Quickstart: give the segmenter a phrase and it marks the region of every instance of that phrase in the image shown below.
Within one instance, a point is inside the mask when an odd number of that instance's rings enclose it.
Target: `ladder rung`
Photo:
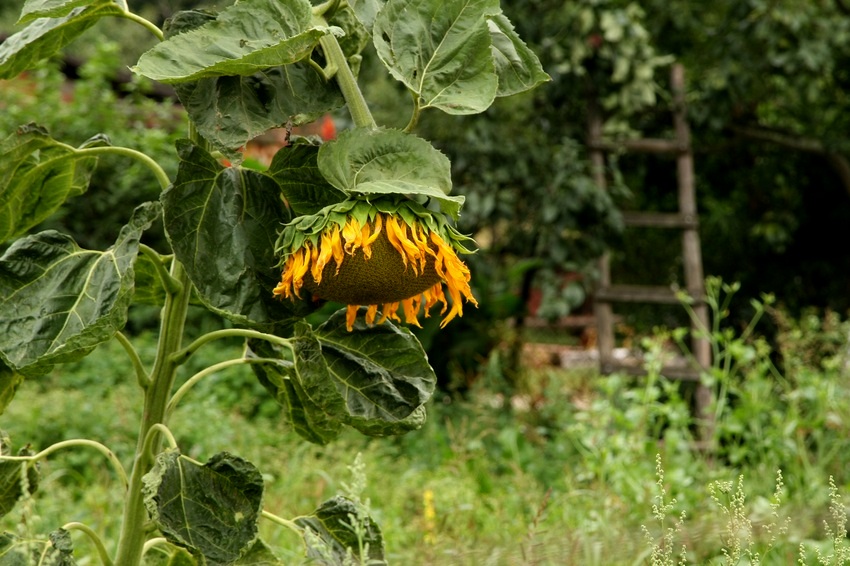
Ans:
[[[663,286],[633,285],[612,285],[597,289],[594,294],[594,299],[601,302],[636,302],[670,304],[679,304],[680,302],[676,295],[676,293],[671,287]]]
[[[696,215],[690,214],[672,213],[640,212],[629,211],[622,213],[624,225],[628,227],[644,227],[665,228],[696,229],[698,226],[698,219]]]
[[[655,153],[659,154],[682,153],[686,153],[689,149],[688,145],[680,143],[674,140],[662,139],[648,139],[623,140],[615,142],[603,141],[592,141],[588,144],[591,149],[614,152],[619,151],[628,151],[640,153]]]
[[[645,376],[647,372],[641,363],[634,362],[630,362],[609,358],[600,360],[600,370],[602,374],[623,373],[634,376]],[[660,374],[669,379],[684,381],[698,381],[700,377],[700,369],[690,366],[672,364],[663,367]]]

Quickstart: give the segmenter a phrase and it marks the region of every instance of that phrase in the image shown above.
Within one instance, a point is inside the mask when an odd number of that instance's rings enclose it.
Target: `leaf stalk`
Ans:
[[[178,404],[191,388],[206,377],[217,372],[232,366],[247,364],[268,363],[280,362],[278,360],[267,358],[237,358],[223,361],[208,367],[196,373],[183,384],[174,394],[168,404],[166,410],[166,418],[169,418]]]
[[[219,339],[231,337],[237,337],[252,338],[267,341],[282,346],[291,347],[290,340],[275,335],[247,329],[235,328],[213,331],[203,335],[186,347],[179,351],[174,353],[172,357],[173,362],[177,364],[183,364],[201,347],[207,343]]]
[[[326,34],[319,40],[330,68],[337,67],[335,77],[345,100],[355,126],[366,128],[378,128],[376,124],[352,71],[336,37],[332,34]]]
[[[115,338],[124,349],[129,357],[133,366],[137,381],[142,389],[146,389],[150,384],[150,377],[145,368],[134,346],[123,332],[119,331],[115,334]]]
[[[114,453],[107,447],[99,442],[88,439],[70,439],[64,441],[58,442],[33,455],[27,456],[4,456],[0,455],[0,461],[19,461],[36,462],[44,458],[57,451],[72,447],[88,447],[96,450],[105,456],[122,482],[124,488],[127,489],[129,482],[125,471],[122,465]]]
[[[76,530],[85,534],[91,541],[94,545],[98,553],[102,566],[113,566],[113,563],[100,537],[89,527],[83,523],[75,522],[71,522],[62,526],[62,529],[69,531]]]

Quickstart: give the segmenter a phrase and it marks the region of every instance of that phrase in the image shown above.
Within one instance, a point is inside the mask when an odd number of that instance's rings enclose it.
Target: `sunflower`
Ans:
[[[418,313],[424,307],[425,318],[434,305],[441,303],[442,327],[457,316],[463,316],[462,305],[464,300],[478,306],[469,286],[470,270],[458,257],[456,251],[471,253],[462,243],[468,239],[449,226],[443,217],[411,201],[397,203],[387,202],[345,201],[325,208],[313,215],[300,217],[285,227],[278,240],[277,251],[281,258],[282,278],[272,293],[281,299],[301,298],[304,292],[309,296],[347,304],[347,329],[351,331],[360,306],[366,306],[365,318],[366,324],[383,323],[387,318],[401,322],[400,309],[407,324],[419,326]]]

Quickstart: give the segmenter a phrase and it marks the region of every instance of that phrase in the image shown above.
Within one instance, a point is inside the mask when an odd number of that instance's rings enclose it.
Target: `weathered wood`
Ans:
[[[647,139],[637,139],[614,141],[609,141],[595,140],[589,144],[590,148],[598,151],[615,153],[621,152],[660,154],[674,154],[683,153],[689,151],[689,147],[681,145],[678,140],[658,139]]]
[[[646,371],[641,363],[625,361],[611,358],[608,359],[600,358],[600,363],[601,373],[606,375],[617,373],[634,376],[646,376]],[[701,368],[689,365],[670,364],[663,366],[659,373],[668,379],[682,381],[699,381],[701,372]]]
[[[685,229],[682,234],[682,243],[685,284],[690,289],[699,289],[699,296],[704,295],[704,277],[699,234],[696,229]],[[679,208],[682,214],[696,216],[697,212],[694,174],[693,153],[689,150],[677,156]],[[677,141],[683,145],[692,146],[686,114],[684,67],[680,64],[674,64],[671,71],[671,84],[675,108],[673,118]],[[691,345],[692,353],[697,363],[706,368],[711,365],[711,346],[707,337],[709,326],[708,306],[704,303],[693,306],[693,318],[691,326]],[[712,393],[706,386],[699,384],[695,395],[696,415],[700,428],[700,437],[704,439],[713,437],[714,423],[713,414],[710,410]]]
[[[694,214],[668,213],[645,212],[633,211],[627,211],[622,213],[623,222],[626,227],[659,228],[684,229],[684,228],[697,229],[699,224],[698,217]]]
[[[603,151],[594,147],[601,142],[603,124],[601,110],[595,97],[591,97],[588,106],[588,144],[591,148],[590,155],[593,179],[599,189],[603,191],[607,190],[607,184],[605,170],[605,155]],[[607,358],[613,356],[614,344],[614,316],[613,309],[610,303],[594,300],[593,306],[597,327],[597,348],[601,358]],[[602,288],[610,286],[610,255],[606,252],[600,258],[598,262],[599,278],[597,287]],[[594,291],[594,296],[599,290]]]
[[[609,286],[597,288],[594,299],[605,303],[620,302],[662,304],[680,304],[676,290],[668,286],[630,285],[609,285]],[[700,295],[700,289],[688,290],[688,295],[698,302]]]
[[[674,366],[666,367],[661,373],[669,378],[698,381],[700,372],[711,366],[711,349],[705,331],[709,328],[708,308],[705,302],[704,282],[695,185],[693,156],[690,133],[686,115],[684,67],[675,63],[671,70],[671,89],[673,93],[673,120],[675,136],[672,140],[645,139],[616,142],[604,141],[601,134],[603,125],[597,102],[592,96],[589,105],[588,143],[594,179],[601,190],[606,190],[605,173],[605,153],[625,151],[676,155],[678,213],[628,212],[623,215],[624,225],[632,227],[657,228],[676,228],[682,231],[681,241],[685,285],[692,300],[691,349],[695,365],[686,367]],[[600,286],[594,291],[594,297],[601,370],[603,374],[619,372],[635,375],[645,374],[645,370],[639,362],[627,363],[614,359],[613,303],[632,302],[663,304],[676,304],[680,302],[676,292],[670,287],[639,285],[612,285],[610,278],[610,263],[607,255],[600,260]],[[697,384],[695,411],[700,427],[700,438],[705,440],[713,437],[714,422],[710,410],[711,392],[705,385]]]

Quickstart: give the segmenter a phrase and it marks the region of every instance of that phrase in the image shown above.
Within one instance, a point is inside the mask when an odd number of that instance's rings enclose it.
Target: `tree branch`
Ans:
[[[830,150],[819,140],[811,138],[805,138],[771,130],[756,127],[736,126],[731,126],[731,130],[740,136],[775,144],[793,150],[823,156],[832,167],[847,193],[850,194],[850,162],[845,156]]]

